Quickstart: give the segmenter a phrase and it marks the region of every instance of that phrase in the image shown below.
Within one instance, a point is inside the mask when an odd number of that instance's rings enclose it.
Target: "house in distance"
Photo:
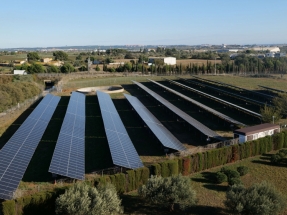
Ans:
[[[259,138],[272,135],[276,133],[280,132],[280,126],[278,125],[267,123],[263,124],[244,128],[233,131],[234,135],[234,138],[239,138],[239,143],[243,143],[247,141],[250,141],[255,140]]]
[[[159,64],[166,65],[176,65],[176,58],[174,57],[150,57],[148,60],[148,65],[157,64],[158,64],[159,61],[161,63]]]

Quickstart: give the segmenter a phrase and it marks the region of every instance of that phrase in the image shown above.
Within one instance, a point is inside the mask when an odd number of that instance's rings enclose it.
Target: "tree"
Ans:
[[[228,209],[234,213],[244,214],[261,215],[270,215],[277,214],[285,208],[286,206],[284,197],[271,185],[266,182],[261,183],[252,185],[250,188],[246,188],[242,185],[235,185],[231,187],[229,191],[227,191],[225,204]]]
[[[29,61],[35,61],[40,59],[40,58],[37,52],[29,52],[27,55],[28,62]]]
[[[124,70],[131,71],[132,68],[132,64],[129,62],[128,62],[124,64]]]
[[[109,57],[107,58],[106,58],[104,62],[107,64],[115,62],[110,58]]]
[[[142,185],[138,190],[139,195],[144,198],[153,203],[162,205],[170,208],[171,211],[174,210],[174,204],[178,205],[182,209],[195,204],[196,193],[192,188],[190,184],[190,180],[188,177],[184,177],[180,175],[177,176],[175,176],[164,178],[155,176],[151,176],[146,185]]]
[[[135,58],[131,52],[127,52],[125,56],[123,57],[126,59],[135,59]]]
[[[281,114],[285,116],[287,116],[287,94],[283,93],[281,94],[277,97],[276,96],[273,100],[273,102],[278,113],[279,111],[279,114]]]
[[[29,69],[27,69],[30,74],[39,73],[44,73],[45,71],[44,66],[43,68],[42,64],[32,63],[34,64],[32,64],[27,68]]]
[[[58,60],[63,61],[68,60],[68,54],[62,51],[57,51],[53,52],[53,54],[54,58],[55,56],[55,60]]]
[[[95,69],[96,71],[100,71],[100,67],[97,65]]]
[[[47,73],[58,73],[59,72],[59,68],[53,65],[51,65],[47,67]]]
[[[273,122],[273,118],[275,123],[276,122],[281,118],[280,113],[281,112],[276,110],[277,107],[276,105],[276,108],[267,106],[266,104],[264,107],[265,108],[260,108],[260,113],[262,116],[263,123],[264,122]],[[278,107],[279,109],[279,106]]]
[[[109,214],[122,213],[123,211],[121,207],[121,201],[118,196],[115,188],[113,185],[109,184],[103,187],[95,188],[83,183],[78,183],[66,190],[67,191],[56,199],[56,214],[58,215],[62,214],[75,215],[102,215]]]
[[[75,71],[75,68],[70,64],[69,63],[66,63],[60,68],[61,72],[62,73],[70,73]]]

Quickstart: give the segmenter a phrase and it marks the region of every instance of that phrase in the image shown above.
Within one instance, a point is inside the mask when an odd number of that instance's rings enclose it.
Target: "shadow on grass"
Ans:
[[[204,187],[211,190],[222,192],[226,192],[228,188],[228,186],[226,186],[215,184],[206,184],[202,186]]]
[[[201,173],[202,177],[203,178],[192,178],[193,181],[204,183],[214,183],[215,179],[215,173],[211,172],[203,172]]]
[[[272,166],[276,167],[274,166],[279,167],[286,167],[286,163],[284,162],[282,162],[278,164],[274,164],[269,161],[271,160],[253,160],[252,162],[254,163],[268,165],[268,166]]]
[[[206,206],[200,205],[196,205],[191,207],[187,210],[191,212],[187,214],[198,215],[208,214],[217,215],[223,215],[227,214],[225,210],[222,208],[218,207]]]
[[[226,214],[226,213],[223,208],[217,207],[199,205],[195,205],[190,207],[183,211],[179,210],[177,206],[175,206],[175,210],[171,212],[168,208],[164,207],[160,207],[160,205],[152,204],[146,201],[138,196],[127,195],[123,195],[121,196],[122,202],[123,207],[124,205],[124,213],[127,214],[153,214],[162,215],[166,214],[173,215],[196,215],[209,214],[222,215]]]
[[[172,214],[168,210],[164,208],[160,208],[159,206],[154,204],[154,205],[151,204],[146,201],[138,196],[127,195],[123,195],[121,196],[122,202],[123,207],[124,205],[124,212],[127,214],[135,214],[133,213],[140,214],[159,214],[157,215]]]

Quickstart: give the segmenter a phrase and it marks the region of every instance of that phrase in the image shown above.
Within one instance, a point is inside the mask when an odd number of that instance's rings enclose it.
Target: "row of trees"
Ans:
[[[63,63],[65,64],[59,67],[53,65],[49,65],[45,67],[42,64],[36,63],[29,64],[25,63],[24,64],[17,66],[14,67],[14,69],[22,70],[26,70],[29,74],[42,73],[68,73],[75,72],[76,70],[74,66],[68,63]]]
[[[123,208],[121,205],[121,200],[117,194],[115,187],[109,183],[104,186],[94,187],[83,183],[79,183],[66,190],[64,194],[60,195],[56,200],[56,214],[59,215],[65,214],[74,215],[95,215],[118,214],[123,213]],[[263,181],[262,183],[254,184],[246,189],[242,184],[236,184],[231,186],[226,193],[225,205],[229,212],[239,214],[256,214],[260,215],[277,214],[286,208],[285,199],[282,194],[277,191],[273,185]],[[163,207],[167,208],[171,211],[178,210],[185,210],[197,203],[196,193],[190,184],[190,178],[179,175],[163,178],[160,176],[152,176],[147,182],[138,189],[138,194],[142,199],[159,208]]]
[[[69,57],[67,53],[62,51],[57,51],[53,52],[54,59],[57,60],[63,61],[68,60],[68,56]],[[27,54],[27,59],[29,62],[34,61],[39,61],[40,59],[39,53],[37,52],[30,52],[28,53]]]

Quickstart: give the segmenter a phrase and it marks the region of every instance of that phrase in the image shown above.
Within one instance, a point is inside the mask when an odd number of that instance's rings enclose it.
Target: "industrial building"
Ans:
[[[278,47],[255,47],[251,48],[252,50],[257,51],[265,51],[274,52],[275,53],[280,52],[280,48]]]

